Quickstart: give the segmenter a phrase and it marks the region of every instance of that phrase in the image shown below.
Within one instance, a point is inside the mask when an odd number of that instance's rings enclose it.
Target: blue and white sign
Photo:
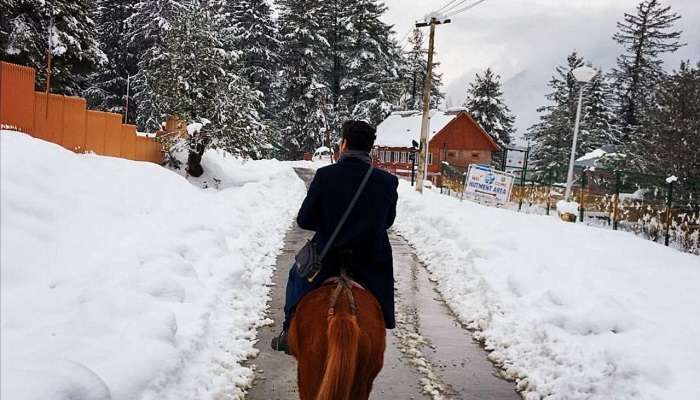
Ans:
[[[509,199],[514,179],[513,175],[508,174],[500,171],[494,170],[490,166],[471,164],[468,173],[465,183],[465,194],[479,195],[491,197],[502,203],[506,203]]]

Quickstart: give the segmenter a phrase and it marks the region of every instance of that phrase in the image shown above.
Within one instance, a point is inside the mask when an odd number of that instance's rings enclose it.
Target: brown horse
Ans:
[[[291,354],[296,357],[298,364],[298,386],[301,400],[353,400],[368,399],[375,378],[382,368],[386,336],[385,324],[379,303],[369,292],[348,279],[343,273],[340,278],[334,279],[306,295],[299,304],[290,326],[289,337],[289,345]]]

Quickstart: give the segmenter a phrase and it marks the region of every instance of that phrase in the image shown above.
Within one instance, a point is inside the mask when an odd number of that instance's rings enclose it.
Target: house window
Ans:
[[[480,154],[477,152],[472,152],[471,154],[472,158],[479,158]]]
[[[379,153],[379,161],[381,162],[385,162],[385,152],[384,150],[380,150]]]
[[[428,164],[431,165],[432,165],[433,161],[433,155],[432,153],[428,153]]]
[[[407,164],[407,157],[408,153],[404,151],[405,152],[401,152],[400,158],[400,162],[405,164],[406,162]]]
[[[457,156],[457,151],[453,150],[448,150],[447,153],[447,157],[452,158],[458,157]]]
[[[393,151],[392,154],[394,163],[398,163],[399,161],[399,152],[397,151]]]

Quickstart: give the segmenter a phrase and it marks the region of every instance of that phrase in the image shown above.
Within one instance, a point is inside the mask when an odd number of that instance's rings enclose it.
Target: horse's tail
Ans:
[[[359,345],[360,329],[355,316],[341,315],[336,315],[330,318],[328,328],[328,348],[324,374],[316,400],[348,400],[353,386],[357,363]]]

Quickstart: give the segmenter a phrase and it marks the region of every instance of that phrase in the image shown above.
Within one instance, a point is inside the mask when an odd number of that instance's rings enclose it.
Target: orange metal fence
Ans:
[[[87,110],[85,98],[48,94],[34,91],[35,79],[35,69],[4,62],[0,62],[0,124],[3,128],[21,131],[37,138],[55,143],[75,152],[93,152],[100,155],[119,157],[132,160],[161,163],[163,158],[161,145],[153,138],[138,135],[134,125],[121,124],[122,115],[113,113]]]

